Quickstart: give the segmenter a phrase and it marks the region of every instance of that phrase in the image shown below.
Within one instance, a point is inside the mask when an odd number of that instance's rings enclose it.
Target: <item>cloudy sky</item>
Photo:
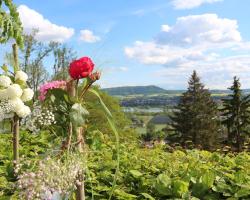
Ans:
[[[29,33],[34,27],[40,29],[36,39],[43,41],[52,40],[65,43],[77,50],[79,56],[90,56],[104,75],[99,83],[104,87],[131,85],[157,85],[169,89],[184,89],[188,78],[193,70],[197,70],[205,84],[212,89],[225,89],[231,84],[233,76],[240,76],[243,88],[250,88],[250,11],[250,0],[52,0],[14,0],[18,8],[25,32]],[[50,69],[53,63],[48,63],[46,67]]]

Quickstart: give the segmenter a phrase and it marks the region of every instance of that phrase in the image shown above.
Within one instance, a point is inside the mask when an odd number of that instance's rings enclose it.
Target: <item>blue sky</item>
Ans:
[[[20,16],[23,22],[24,29],[27,33],[33,28],[39,28],[40,32],[37,37],[40,41],[56,40],[67,44],[75,49],[79,56],[89,56],[93,58],[97,68],[102,70],[102,79],[100,83],[102,87],[108,87],[130,85],[157,85],[169,89],[186,89],[187,80],[193,70],[197,70],[203,81],[209,88],[224,89],[231,84],[233,76],[237,74],[241,79],[243,88],[250,88],[250,40],[249,25],[250,14],[249,10],[250,4],[249,0],[104,0],[13,0],[19,7]],[[49,69],[53,64],[48,62],[45,66]]]

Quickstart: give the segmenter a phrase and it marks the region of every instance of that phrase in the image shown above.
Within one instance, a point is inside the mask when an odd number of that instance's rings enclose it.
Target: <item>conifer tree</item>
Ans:
[[[206,149],[210,150],[215,148],[217,140],[218,130],[218,114],[215,102],[212,100],[211,95],[208,90],[204,88],[204,85],[200,81],[200,79],[195,71],[194,71],[188,83],[189,85],[187,91],[181,96],[180,101],[172,117],[173,124],[172,125],[177,133],[181,134],[181,139],[182,143],[184,143],[191,140],[196,147],[200,146]]]
[[[228,135],[227,136],[227,142],[232,145],[235,145],[238,151],[241,151],[245,139],[246,139],[250,132],[247,128],[247,127],[250,122],[250,113],[249,109],[250,105],[250,100],[249,95],[245,96],[242,94],[242,90],[240,89],[241,85],[239,79],[236,77],[234,77],[233,85],[229,88],[232,92],[227,99],[223,99],[223,108],[221,109],[222,113],[222,122],[227,128]]]

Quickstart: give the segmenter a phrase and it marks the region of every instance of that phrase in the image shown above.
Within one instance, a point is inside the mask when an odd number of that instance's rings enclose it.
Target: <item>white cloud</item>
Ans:
[[[130,69],[128,67],[122,66],[120,67],[105,67],[105,71],[104,69],[105,73],[113,73],[122,72],[126,72]]]
[[[31,9],[25,5],[21,5],[18,7],[18,11],[24,28],[24,32],[27,34],[31,33],[33,29],[38,29],[39,31],[36,36],[36,38],[40,41],[52,41],[63,42],[68,39],[71,38],[74,34],[74,29],[61,26],[54,24],[47,19],[43,17],[43,15],[32,9]]]
[[[221,1],[224,1],[222,0],[172,0],[172,3],[175,9],[190,9],[201,6],[203,4],[209,4]]]
[[[136,41],[132,47],[125,47],[125,54],[130,58],[136,59],[145,64],[154,64],[171,65],[173,64],[177,65],[186,62],[201,60],[209,60],[214,59],[215,51],[216,50],[232,47],[241,43],[242,38],[241,37],[236,20],[224,19],[219,18],[216,14],[204,14],[202,15],[195,15],[178,18],[176,24],[172,26],[163,25],[159,34],[155,37],[153,41],[148,42]]]
[[[171,27],[167,25],[162,25],[161,30],[164,32],[169,32],[171,29]]]
[[[250,41],[246,41],[248,42],[242,42],[238,44],[237,45],[237,46],[232,48],[232,50],[237,51],[242,51],[240,50],[245,51],[250,51]]]
[[[191,45],[204,43],[217,44],[215,43],[238,42],[242,40],[241,35],[238,29],[237,21],[225,18],[220,18],[215,14],[205,14],[201,15],[191,15],[183,17],[179,17],[174,25],[171,27],[167,25],[162,25],[162,31],[157,35],[156,40],[159,43],[164,44],[185,45]]]
[[[136,41],[133,47],[125,47],[125,53],[129,58],[133,58],[138,59],[141,63],[148,64],[158,64],[167,65],[175,63],[175,64],[179,63],[188,62],[186,61],[205,59],[205,57],[201,51],[199,49],[183,48],[176,46],[160,45],[153,42],[146,42]]]
[[[243,88],[249,88],[250,83],[250,79],[248,74],[250,73],[250,55],[240,55],[236,56],[231,56],[207,62],[200,61],[195,63],[184,63],[177,67],[173,67],[167,68],[157,71],[155,75],[162,78],[167,77],[171,77],[165,81],[165,85],[173,85],[183,89],[183,85],[187,84],[188,79],[193,70],[196,70],[201,77],[203,82],[211,89],[226,89],[232,84],[232,80],[234,76],[240,77]]]
[[[214,14],[206,14],[202,15],[197,15],[182,17],[178,18],[176,22],[173,26],[165,25],[161,26],[161,32],[155,36],[153,40],[149,41],[137,41],[131,46],[127,46],[124,50],[127,57],[137,60],[143,64],[152,65],[161,65],[166,68],[157,73],[171,78],[171,80],[164,81],[172,85],[174,83],[177,87],[181,85],[184,86],[190,73],[195,69],[201,74],[208,86],[215,88],[226,88],[235,74],[242,77],[243,83],[250,84],[250,79],[245,76],[250,73],[250,70],[249,41],[244,41],[238,29],[237,21],[224,18],[220,18]]]
[[[86,29],[85,30],[81,30],[80,33],[80,40],[88,43],[94,43],[99,41],[102,39],[98,36],[94,35],[95,34],[91,31]]]

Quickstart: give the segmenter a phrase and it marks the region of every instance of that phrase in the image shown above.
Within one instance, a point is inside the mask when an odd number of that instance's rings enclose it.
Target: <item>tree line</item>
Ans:
[[[222,105],[220,106],[214,102],[208,89],[202,84],[195,70],[189,79],[187,91],[182,94],[179,104],[176,106],[172,116],[171,115],[172,125],[176,134],[178,134],[180,143],[185,146],[191,142],[195,147],[210,150],[215,150],[219,144],[224,144],[238,151],[242,151],[244,144],[248,140],[250,132],[250,95],[243,94],[239,78],[234,77],[232,86],[228,88],[231,92],[227,97],[222,99]]]

